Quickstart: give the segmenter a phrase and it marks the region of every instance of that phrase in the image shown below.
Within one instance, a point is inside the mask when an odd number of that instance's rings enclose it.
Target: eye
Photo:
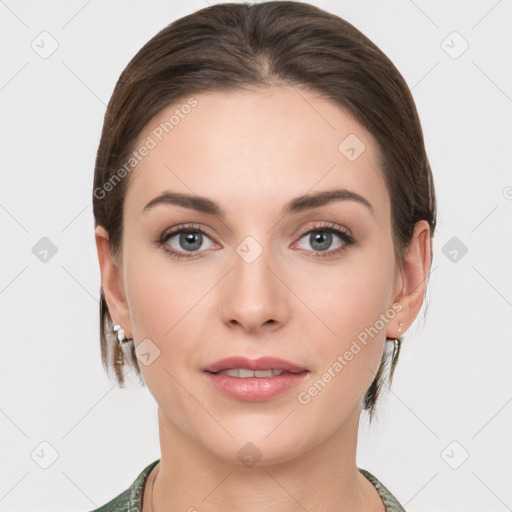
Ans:
[[[304,239],[307,245],[309,244],[310,248],[306,247],[307,250],[321,257],[334,255],[346,249],[346,247],[354,244],[355,242],[354,238],[345,230],[330,224],[324,224],[310,229],[301,236],[301,240]],[[333,249],[329,250],[329,249],[338,237],[338,243]]]
[[[165,232],[156,240],[156,244],[160,246],[173,257],[180,258],[190,258],[201,257],[201,254],[211,247],[211,244],[215,245],[214,241],[203,229],[193,224],[179,226]],[[331,256],[345,250],[347,246],[355,244],[355,240],[349,232],[342,228],[326,223],[316,226],[302,234],[300,240],[304,239],[309,246],[304,249],[315,256],[324,257]],[[338,239],[337,246],[329,250],[336,238]]]
[[[213,242],[213,240],[200,228],[190,224],[177,227],[163,233],[156,243],[162,246],[166,252],[177,258],[184,257],[195,257],[197,253],[201,253],[209,248],[208,241]]]

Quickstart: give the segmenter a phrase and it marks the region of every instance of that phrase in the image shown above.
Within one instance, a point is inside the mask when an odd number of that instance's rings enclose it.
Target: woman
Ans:
[[[367,411],[371,421],[383,382],[392,377],[400,349],[400,337],[414,321],[422,305],[432,257],[431,241],[436,225],[436,198],[416,108],[406,83],[389,59],[357,29],[339,17],[302,2],[269,2],[257,4],[216,4],[175,21],[150,40],[123,70],[108,106],[96,162],[93,197],[97,247],[102,279],[100,316],[102,357],[105,369],[113,368],[121,387],[127,370],[137,371],[158,403],[161,458],[147,466],[129,488],[98,511],[245,510],[403,511],[399,502],[378,478],[356,465],[357,434],[361,410]]]

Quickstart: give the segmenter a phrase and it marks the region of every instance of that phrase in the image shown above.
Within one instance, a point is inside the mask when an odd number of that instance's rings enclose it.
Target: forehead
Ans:
[[[275,204],[276,210],[289,198],[335,187],[343,187],[365,196],[378,207],[386,207],[387,193],[378,162],[378,147],[372,135],[354,119],[346,109],[333,101],[322,98],[317,94],[293,87],[285,86],[248,91],[199,93],[185,98],[165,108],[148,124],[139,137],[137,147],[145,144],[151,148],[132,172],[125,202],[129,212],[141,212],[148,201],[165,191],[173,191],[207,196],[233,209],[238,205],[261,207],[260,201],[265,200],[265,208]]]

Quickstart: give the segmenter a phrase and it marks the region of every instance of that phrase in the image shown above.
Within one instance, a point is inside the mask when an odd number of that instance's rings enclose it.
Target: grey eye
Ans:
[[[169,236],[167,243],[175,250],[179,251],[194,252],[199,250],[204,249],[203,244],[207,239],[210,240],[210,238],[206,235],[200,231],[196,230],[189,230],[187,231],[183,230]],[[177,240],[177,246],[172,243],[173,239]]]
[[[330,249],[335,249],[343,245],[343,241],[340,236],[327,230],[313,230],[309,232],[302,236],[301,240],[305,238],[311,247],[306,247],[306,249],[315,251],[319,252],[323,252]],[[333,242],[333,235],[341,240],[337,247],[330,247]]]

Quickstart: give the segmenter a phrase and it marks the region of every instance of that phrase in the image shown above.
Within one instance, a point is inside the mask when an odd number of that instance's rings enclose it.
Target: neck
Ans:
[[[165,415],[159,407],[158,415],[162,458],[146,482],[144,493],[144,512],[164,512],[204,510],[211,512],[230,510],[241,510],[253,512],[271,509],[286,512],[305,511],[345,511],[384,512],[384,506],[375,488],[359,471],[356,464],[356,452],[359,417],[359,410],[355,411],[340,428],[322,443],[289,460],[264,464],[257,463],[251,467],[233,461],[221,459],[182,433]]]

